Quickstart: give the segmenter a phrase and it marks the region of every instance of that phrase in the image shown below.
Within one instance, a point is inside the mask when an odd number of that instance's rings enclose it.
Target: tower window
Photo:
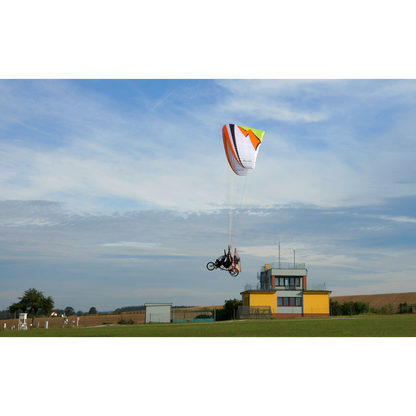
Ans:
[[[277,300],[277,306],[289,306],[287,307],[293,306],[291,307],[296,306],[298,307],[302,306],[302,298],[300,297],[278,297]]]

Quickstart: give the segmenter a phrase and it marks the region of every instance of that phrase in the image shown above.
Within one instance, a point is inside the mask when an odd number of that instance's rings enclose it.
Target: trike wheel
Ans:
[[[209,271],[213,271],[215,268],[215,264],[212,262],[207,263],[207,266],[206,266]]]
[[[239,273],[239,271],[235,269],[231,270],[229,272],[232,277],[237,277]]]

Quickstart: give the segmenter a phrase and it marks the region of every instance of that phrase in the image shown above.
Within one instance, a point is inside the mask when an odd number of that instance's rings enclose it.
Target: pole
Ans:
[[[280,240],[279,243],[279,270],[281,267],[281,253]]]
[[[296,268],[295,263],[295,233],[294,236],[294,268]]]

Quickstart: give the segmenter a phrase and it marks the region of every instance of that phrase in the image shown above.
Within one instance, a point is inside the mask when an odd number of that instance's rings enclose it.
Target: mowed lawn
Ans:
[[[181,323],[149,324],[80,328],[63,328],[35,329],[24,331],[0,331],[0,337],[411,337],[416,336],[416,314],[410,315],[369,315],[346,317],[274,319],[262,320],[228,321],[200,323]]]

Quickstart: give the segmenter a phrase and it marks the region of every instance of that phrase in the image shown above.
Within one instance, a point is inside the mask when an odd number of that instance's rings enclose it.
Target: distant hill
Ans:
[[[130,312],[134,311],[138,311],[145,310],[145,306],[143,305],[139,306],[130,306],[118,308],[113,311],[113,313]]]
[[[354,302],[365,302],[370,304],[370,306],[375,308],[380,309],[384,306],[391,304],[394,309],[395,313],[398,308],[399,304],[407,302],[408,305],[416,304],[416,292],[407,292],[403,293],[380,294],[368,295],[362,295],[340,296],[330,296],[330,300],[337,301],[341,304],[351,301]]]

